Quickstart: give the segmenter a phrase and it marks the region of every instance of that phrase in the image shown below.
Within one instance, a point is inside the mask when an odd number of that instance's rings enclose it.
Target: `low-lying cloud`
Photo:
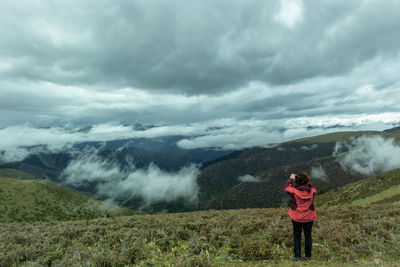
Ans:
[[[0,163],[8,162],[21,161],[29,155],[44,152],[58,152],[72,148],[74,144],[85,142],[103,142],[115,140],[134,138],[153,138],[174,135],[181,135],[186,136],[206,132],[207,125],[172,125],[168,126],[164,125],[153,126],[146,129],[137,130],[131,125],[124,125],[117,122],[110,122],[90,126],[85,129],[69,125],[43,128],[44,127],[36,127],[28,124],[12,126],[0,129]]]
[[[186,166],[175,172],[168,172],[161,170],[156,164],[150,164],[147,168],[137,169],[134,165],[133,158],[126,161],[131,163],[129,167],[122,169],[116,161],[104,158],[98,155],[98,151],[94,150],[89,150],[72,160],[61,176],[65,183],[74,187],[87,185],[88,183],[95,184],[97,194],[108,199],[115,200],[138,198],[143,199],[143,206],[147,206],[160,201],[171,201],[184,198],[192,202],[197,201],[198,187],[196,180],[199,173],[199,166],[193,164]]]
[[[318,145],[317,144],[313,144],[309,146],[301,146],[302,151],[303,150],[307,150],[306,151],[312,150],[318,147]]]
[[[321,165],[317,166],[313,166],[311,169],[311,173],[310,174],[313,179],[326,180],[328,178],[326,173],[324,169]]]
[[[366,175],[372,175],[398,168],[400,168],[400,146],[396,145],[393,138],[386,139],[378,135],[373,136],[364,136],[351,140],[348,142],[343,142],[337,143],[334,154],[338,155],[338,161],[345,170],[351,170]]]
[[[306,117],[295,119],[244,119],[240,120],[234,119],[220,119],[186,124],[168,125],[160,124],[138,130],[131,125],[117,122],[111,122],[93,125],[85,129],[70,125],[43,128],[27,124],[11,126],[0,129],[0,163],[8,162],[21,161],[29,155],[42,152],[58,152],[71,148],[74,144],[91,141],[103,142],[121,139],[138,138],[155,138],[165,136],[178,135],[183,137],[176,145],[182,149],[190,149],[209,148],[228,150],[234,150],[258,146],[267,146],[274,143],[278,143],[298,138],[313,136],[337,131],[338,127],[342,130],[365,130],[376,129],[383,130],[391,127],[399,122],[397,113],[385,113],[378,116],[359,115],[356,122],[354,116],[340,116],[328,118],[324,116],[312,117]],[[314,149],[313,145],[302,149]]]
[[[239,178],[237,179],[241,182],[260,182],[260,178],[259,177],[255,177],[251,175],[247,174],[245,175],[237,177]]]

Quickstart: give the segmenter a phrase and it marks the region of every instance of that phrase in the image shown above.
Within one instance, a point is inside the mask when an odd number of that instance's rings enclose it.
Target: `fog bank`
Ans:
[[[378,135],[373,136],[364,136],[345,142],[340,142],[336,144],[335,150],[334,154],[338,155],[338,160],[342,167],[346,170],[351,170],[368,176],[398,168],[400,168],[400,146],[395,144],[393,138],[386,139]],[[342,155],[338,154],[345,151],[348,150],[348,152]]]
[[[181,168],[178,172],[168,172],[161,170],[156,164],[151,164],[147,167],[142,169],[137,169],[134,165],[134,159],[126,159],[130,164],[128,168],[122,169],[117,162],[109,159],[105,159],[99,156],[97,151],[90,150],[74,159],[63,172],[61,176],[67,185],[75,186],[80,186],[90,183],[94,183],[96,187],[96,193],[101,196],[113,200],[117,200],[135,198],[141,198],[144,202],[144,207],[160,201],[172,201],[180,198],[184,198],[192,202],[197,201],[198,188],[196,179],[200,171],[198,166],[194,164]]]

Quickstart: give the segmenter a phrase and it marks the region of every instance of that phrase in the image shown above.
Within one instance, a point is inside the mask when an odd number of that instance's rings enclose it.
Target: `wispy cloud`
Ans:
[[[71,148],[74,144],[89,141],[105,142],[113,140],[135,138],[151,138],[174,135],[182,136],[181,140],[176,143],[178,147],[184,149],[209,148],[232,150],[258,146],[267,146],[272,143],[277,143],[294,139],[338,131],[337,126],[342,130],[366,130],[377,129],[381,130],[389,128],[399,123],[400,113],[385,113],[378,115],[359,114],[358,117],[345,115],[329,117],[325,116],[303,117],[297,120],[291,119],[271,119],[267,120],[249,119],[238,120],[234,119],[220,119],[186,124],[168,125],[156,125],[140,131],[129,125],[122,124],[118,122],[112,122],[92,125],[87,131],[81,131],[79,127],[69,125],[57,127],[40,128],[28,124],[11,126],[0,129],[0,161],[5,162],[19,161],[29,155],[41,152],[56,152]]]
[[[247,174],[245,175],[239,176],[238,179],[240,182],[260,182],[260,178],[259,177],[255,177],[251,175]]]
[[[167,172],[162,170],[154,164],[150,164],[148,167],[141,169],[136,168],[133,159],[125,159],[131,164],[122,168],[118,162],[102,157],[98,155],[98,150],[91,149],[73,159],[62,173],[61,178],[66,184],[74,186],[81,186],[90,183],[95,185],[97,194],[111,200],[119,200],[135,198],[139,198],[143,200],[143,206],[147,206],[160,201],[171,201],[183,198],[194,203],[197,199],[198,187],[196,180],[199,173],[200,172],[198,166],[193,164],[182,168],[176,172]]]
[[[313,179],[327,180],[328,178],[328,177],[324,169],[321,165],[317,165],[319,166],[314,166],[311,168],[311,172],[310,174]]]
[[[344,169],[358,172],[365,175],[371,175],[391,170],[396,168],[400,168],[400,146],[395,144],[393,138],[386,139],[380,136],[363,136],[347,142],[341,142],[336,144],[335,153],[339,155],[338,160]],[[341,155],[339,154],[344,151],[347,153]]]

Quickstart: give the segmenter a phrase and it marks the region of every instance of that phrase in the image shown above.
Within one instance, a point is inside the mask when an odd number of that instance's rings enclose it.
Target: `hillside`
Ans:
[[[215,209],[257,208],[282,207],[287,205],[287,196],[282,192],[281,187],[290,172],[307,171],[312,177],[312,183],[321,191],[327,191],[367,177],[358,173],[344,170],[338,160],[338,155],[334,154],[337,142],[343,141],[362,136],[379,136],[396,139],[400,143],[400,133],[395,129],[382,132],[376,131],[338,132],[298,139],[278,144],[272,147],[255,147],[233,152],[202,164],[201,173],[196,179],[200,189],[199,201],[195,206],[184,199],[154,203],[145,210],[151,213],[167,210],[173,212]],[[173,149],[177,137],[150,140],[139,139],[131,144],[142,148],[128,147],[122,149],[112,150],[129,141],[123,140],[111,142],[106,149],[98,150],[98,157],[111,162],[116,162],[121,170],[129,169],[133,157],[137,168],[145,168],[152,161],[166,171],[176,171],[194,158],[187,156],[197,154],[192,151],[188,154]],[[43,153],[34,154],[19,162],[3,164],[0,168],[14,168],[25,171],[31,175],[62,183],[65,177],[59,176],[72,160],[72,156],[66,151],[50,154]],[[76,190],[96,193],[96,182],[77,185]],[[137,209],[143,206],[142,198],[138,197],[130,200],[123,205]],[[241,181],[239,177],[249,175],[254,177],[253,181]],[[323,170],[325,178],[314,175],[313,170]],[[216,151],[209,151],[212,155],[217,156]],[[148,144],[152,150],[144,149]],[[90,144],[95,147],[101,144]],[[165,151],[174,151],[169,154]],[[345,155],[345,151],[339,155]],[[204,154],[202,158],[208,158]]]
[[[5,169],[0,169],[0,177],[16,178],[21,179],[35,179],[35,177],[29,174],[19,170],[8,168],[3,168]]]
[[[379,175],[361,180],[329,191],[321,195],[316,198],[316,203],[318,206],[341,205],[345,204],[356,205],[364,205],[384,203],[393,203],[397,202],[400,203],[400,169],[396,169]]]
[[[199,212],[132,216],[68,222],[48,222],[0,224],[0,266],[19,266],[25,264],[31,266],[133,266],[205,266],[302,266],[289,260],[292,255],[292,227],[286,208],[272,209],[212,210]],[[305,266],[399,266],[400,238],[400,205],[390,204],[382,204],[365,207],[317,207],[318,216],[313,228],[313,260]]]
[[[400,134],[400,126],[396,126],[398,127],[391,128],[383,131],[383,132],[390,133],[395,133]]]
[[[44,180],[19,179],[3,176],[9,176],[29,178],[29,175],[15,170],[7,169],[0,172],[0,222],[12,222],[53,221],[59,221],[85,219],[89,219],[107,216],[132,215],[136,212],[127,209],[123,209],[113,205],[89,198],[72,189]]]
[[[381,136],[385,138],[393,138],[399,143],[400,137],[397,132],[392,133],[373,131],[359,131],[357,132],[338,132],[284,142],[273,147],[266,148],[256,147],[233,153],[213,162],[203,169],[197,181],[200,186],[200,198],[199,209],[226,209],[272,207],[281,207],[287,205],[287,196],[281,189],[290,172],[307,171],[313,178],[312,182],[319,190],[324,191],[336,188],[367,177],[355,172],[350,172],[343,169],[334,153],[337,142],[345,141],[362,136]],[[242,182],[238,178],[244,175],[250,175],[258,178],[258,182]],[[313,176],[313,169],[323,169],[326,178]]]

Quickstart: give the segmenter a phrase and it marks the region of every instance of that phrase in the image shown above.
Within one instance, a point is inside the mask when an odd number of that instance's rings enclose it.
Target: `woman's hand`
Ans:
[[[297,175],[292,173],[290,176],[290,179],[294,180],[296,176]]]

